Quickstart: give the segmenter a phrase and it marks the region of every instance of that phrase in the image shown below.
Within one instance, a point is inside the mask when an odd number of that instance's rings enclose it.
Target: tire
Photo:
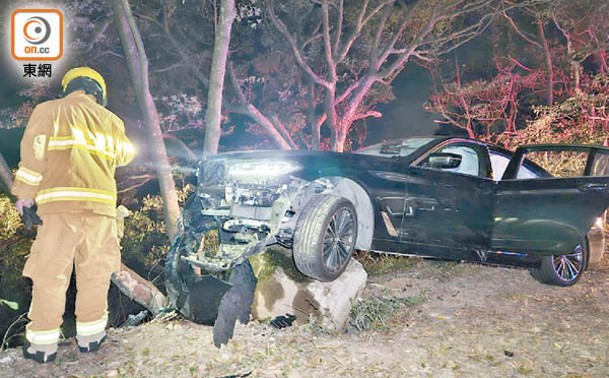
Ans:
[[[305,206],[299,219],[294,233],[293,244],[293,259],[298,270],[305,275],[316,280],[327,282],[332,281],[339,277],[347,266],[351,258],[357,238],[357,215],[354,207],[350,201],[342,197],[331,195],[321,195],[314,198]]]
[[[587,244],[582,245],[578,245],[571,254],[563,255],[557,255],[543,256],[540,268],[530,269],[530,274],[537,280],[542,283],[564,287],[574,285],[581,277],[587,266],[589,255]]]

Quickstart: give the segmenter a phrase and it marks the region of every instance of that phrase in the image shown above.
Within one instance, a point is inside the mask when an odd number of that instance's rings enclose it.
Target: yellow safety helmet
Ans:
[[[100,87],[102,91],[101,95],[104,103],[107,101],[107,94],[105,81],[101,75],[96,71],[89,67],[84,66],[70,69],[64,76],[61,83],[63,92],[65,92],[68,86],[71,81],[77,78],[82,77],[88,78],[96,82]]]

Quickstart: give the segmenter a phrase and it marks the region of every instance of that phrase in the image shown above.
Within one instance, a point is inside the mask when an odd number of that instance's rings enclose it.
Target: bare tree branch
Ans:
[[[155,19],[142,14],[135,14],[136,17],[145,20],[158,27],[163,31],[165,36],[179,56],[184,64],[190,68],[196,78],[207,88],[209,85],[209,78],[199,70],[192,60],[191,56],[188,56],[187,49],[174,38],[169,29],[168,18],[165,9],[163,17],[163,23],[162,23]]]
[[[531,44],[541,49],[543,49],[542,45],[538,42],[533,39],[534,37],[529,36],[529,35],[521,30],[516,24],[512,17],[511,17],[506,13],[508,12],[502,12],[503,17],[505,18],[512,27],[512,28],[516,33],[518,35],[526,41]]]
[[[288,143],[290,145],[291,149],[298,149],[298,146],[291,137],[288,131],[283,124],[280,119],[276,116],[271,116],[271,120],[276,129]]]
[[[291,48],[298,65],[318,84],[324,87],[328,88],[332,85],[327,81],[323,79],[314,72],[310,66],[306,63],[300,50],[298,49],[296,40],[289,31],[287,27],[275,14],[273,0],[265,0],[267,5],[266,9],[270,19],[275,28],[281,33],[288,42]]]
[[[240,85],[231,61],[229,61],[227,65],[227,70],[232,86],[236,93],[240,103],[236,105],[227,103],[225,105],[226,109],[232,112],[249,116],[251,118],[262,127],[279,146],[283,149],[290,150],[292,146],[277,129],[276,125],[265,116],[254,106],[248,101]]]
[[[384,115],[382,113],[377,111],[372,110],[370,111],[361,113],[354,117],[354,121],[360,120],[361,119],[365,119],[370,117],[375,118],[380,118]]]
[[[95,46],[95,45],[104,35],[108,27],[112,22],[112,18],[108,16],[108,18],[103,21],[103,22],[96,24],[93,35],[93,37],[89,43],[87,48],[85,52],[87,54],[91,52]]]
[[[326,63],[327,63],[328,73],[330,77],[330,81],[334,83],[337,81],[336,66],[334,59],[332,50],[331,37],[330,35],[331,31],[329,24],[329,17],[328,0],[322,0],[323,37]]]
[[[343,28],[344,6],[344,0],[339,0],[338,7],[338,18],[334,40],[333,49],[333,51],[339,51],[340,42],[341,42]],[[363,6],[364,10],[367,6],[367,1],[369,0],[365,0],[365,4]]]

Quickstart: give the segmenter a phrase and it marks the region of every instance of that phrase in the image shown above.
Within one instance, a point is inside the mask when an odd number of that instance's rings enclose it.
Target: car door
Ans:
[[[359,180],[366,183],[367,189],[376,209],[374,217],[375,230],[371,249],[380,251],[393,252],[405,252],[400,242],[403,219],[406,212],[405,205],[405,198],[408,184],[411,179],[409,172],[409,164],[404,162],[412,153],[426,144],[433,142],[433,138],[409,138],[391,141],[371,146],[366,149],[358,151],[357,155],[372,155],[371,157],[357,160],[356,172],[365,172],[365,176],[360,176]],[[373,157],[381,155],[381,159]]]
[[[578,245],[584,243],[586,235],[596,218],[602,214],[609,205],[609,149],[599,147],[554,145],[523,146],[516,151],[501,180],[497,183],[494,201],[492,236],[490,242],[491,249],[544,255],[565,254],[571,253]],[[543,177],[518,179],[523,164],[531,162],[551,173],[553,177]]]
[[[493,190],[494,184],[490,177],[488,154],[484,145],[464,140],[456,139],[439,146],[413,163],[409,172],[411,178],[407,185],[406,203],[402,225],[401,242],[406,249],[420,255],[456,259],[469,258],[471,249],[487,248],[492,228],[490,217],[492,210]],[[435,167],[429,164],[429,159],[440,154],[459,156],[460,162],[458,167],[449,168]]]
[[[376,216],[375,223],[376,227],[375,234],[376,243],[375,248],[388,251],[394,251],[397,243],[399,250],[400,230],[405,212],[404,208],[406,188],[409,178],[405,171],[407,167],[401,167],[398,162],[392,162],[382,167],[369,167],[368,172],[369,176],[366,179],[374,199],[378,204],[379,212]]]

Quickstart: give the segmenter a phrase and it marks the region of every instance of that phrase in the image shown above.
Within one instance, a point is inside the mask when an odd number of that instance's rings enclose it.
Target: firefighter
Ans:
[[[107,297],[111,274],[120,269],[120,252],[116,221],[117,190],[114,176],[116,167],[128,164],[134,158],[134,148],[125,133],[123,121],[106,108],[107,94],[105,81],[99,73],[88,67],[77,67],[68,71],[62,79],[62,98],[42,103],[35,107],[26,127],[21,144],[21,158],[12,189],[17,199],[15,206],[20,215],[35,209],[42,221],[22,274],[32,280],[32,299],[28,314],[29,322],[26,328],[26,341],[23,348],[24,357],[41,363],[52,362],[56,357],[67,291],[74,268],[76,276],[76,339],[80,352],[95,352],[104,339],[107,320]]]

